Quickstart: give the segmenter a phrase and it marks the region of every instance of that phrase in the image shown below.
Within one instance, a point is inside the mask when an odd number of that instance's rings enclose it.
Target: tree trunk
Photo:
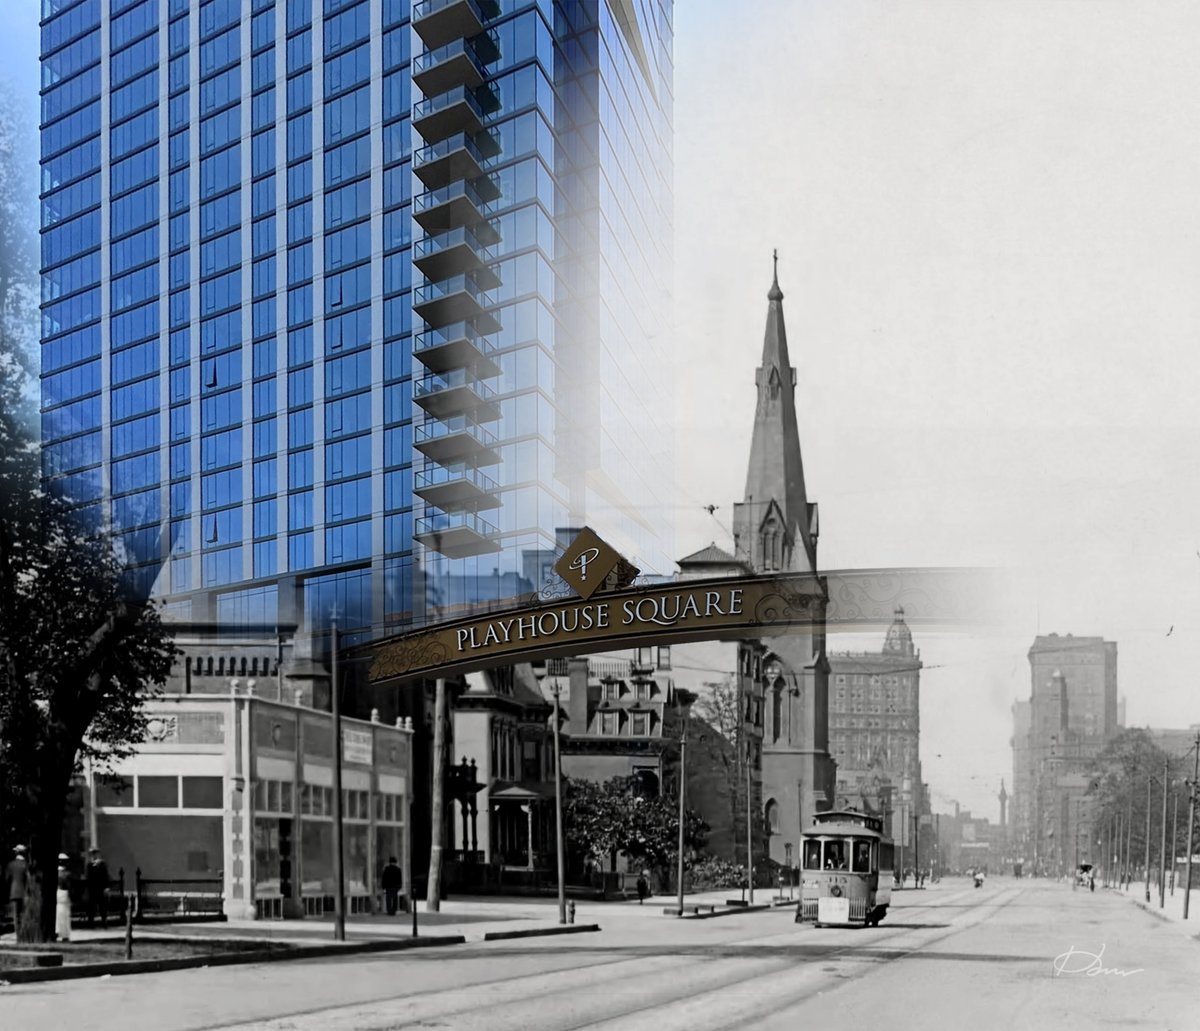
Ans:
[[[442,865],[445,830],[444,807],[444,783],[446,768],[445,729],[447,704],[445,679],[440,677],[436,680],[431,811],[431,850],[427,886],[427,911],[438,912],[440,908]]]

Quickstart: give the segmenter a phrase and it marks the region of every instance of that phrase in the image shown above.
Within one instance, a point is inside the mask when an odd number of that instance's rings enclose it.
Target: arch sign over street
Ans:
[[[464,673],[502,665],[652,644],[668,645],[693,641],[769,637],[792,629],[814,627],[822,634],[829,595],[825,577],[802,574],[726,577],[627,587],[637,571],[586,527],[555,565],[555,571],[576,594],[571,598],[540,602],[474,616],[382,639],[367,647],[375,654],[369,678],[375,683]]]
[[[670,645],[710,640],[761,639],[800,631],[818,638],[831,633],[861,633],[887,629],[898,606],[903,606],[909,624],[950,632],[998,626],[1004,583],[995,570],[960,568],[909,568],[836,570],[820,575],[797,573],[734,576],[644,584],[632,583],[639,571],[585,527],[555,565],[556,580],[533,602],[379,639],[358,649],[372,660],[370,678],[374,684],[471,672],[507,664],[656,644]]]

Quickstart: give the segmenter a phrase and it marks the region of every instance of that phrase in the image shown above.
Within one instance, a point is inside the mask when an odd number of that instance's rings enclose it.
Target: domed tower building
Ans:
[[[762,850],[778,863],[799,855],[799,834],[814,812],[833,806],[833,766],[828,752],[827,729],[828,666],[825,654],[824,619],[810,629],[739,646],[739,680],[754,687],[744,692],[743,709],[753,782],[751,792],[753,809],[764,822],[754,830]],[[790,363],[777,270],[768,294],[769,305],[761,363],[755,377],[757,400],[744,500],[734,506],[735,559],[741,566],[755,573],[792,572],[817,574],[817,506],[807,498],[795,400],[796,372]]]
[[[891,813],[891,829],[897,842],[911,843],[914,819],[928,812],[919,754],[920,722],[919,693],[921,661],[901,606],[896,608],[880,652],[840,652],[830,656],[829,729],[830,751],[837,765],[836,792],[839,801]]]

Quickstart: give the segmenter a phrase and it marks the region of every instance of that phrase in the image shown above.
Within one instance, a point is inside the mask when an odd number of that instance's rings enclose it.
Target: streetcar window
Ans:
[[[803,865],[805,870],[817,870],[821,869],[820,855],[820,842],[817,840],[805,840],[803,850]]]
[[[854,840],[852,853],[853,859],[852,871],[858,873],[869,873],[871,869],[871,845],[869,841],[861,840]]]
[[[838,840],[826,842],[825,857],[825,869],[838,870],[842,870],[846,869],[846,863],[844,847],[846,843]]]

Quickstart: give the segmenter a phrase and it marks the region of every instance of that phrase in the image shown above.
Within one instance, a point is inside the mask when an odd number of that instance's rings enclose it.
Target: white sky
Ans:
[[[999,778],[1011,779],[1011,701],[1029,694],[1028,648],[1037,631],[1103,636],[1119,644],[1119,681],[1131,725],[1186,726],[1200,718],[1200,417],[1195,399],[1200,381],[1200,62],[1200,5],[1166,0],[907,0],[901,2],[685,0],[675,6],[679,553],[716,541],[728,545],[731,504],[742,496],[773,247],[778,247],[809,494],[821,507],[820,563],[827,569],[896,565],[997,565],[1010,570],[1018,587],[1005,601],[1007,624],[960,637],[914,635],[924,657],[922,759],[937,802],[953,799],[996,820]],[[717,525],[699,506],[718,503]]]
[[[997,565],[1010,569],[1021,589],[1007,601],[1008,624],[972,636],[914,635],[925,659],[922,758],[938,803],[953,798],[994,819],[999,777],[1011,777],[1010,702],[1030,690],[1026,652],[1036,631],[1103,635],[1119,644],[1120,685],[1132,724],[1182,726],[1200,717],[1200,488],[1200,348],[1200,61],[1200,4],[1167,0],[891,0],[682,0],[675,6],[678,550],[681,555],[714,540],[727,546],[732,503],[742,495],[773,248],[778,246],[810,497],[821,505],[821,563],[827,569],[897,565]],[[6,0],[0,4],[0,67],[22,87],[37,90],[37,0]],[[699,506],[720,505],[715,521]]]

